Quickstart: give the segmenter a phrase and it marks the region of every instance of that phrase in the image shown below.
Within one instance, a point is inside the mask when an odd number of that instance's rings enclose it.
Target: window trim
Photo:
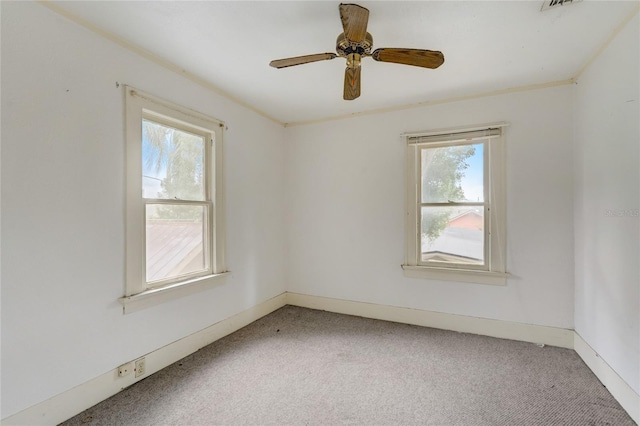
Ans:
[[[126,259],[125,296],[119,299],[127,313],[193,293],[223,283],[222,277],[228,274],[225,264],[225,230],[223,160],[224,123],[211,117],[148,94],[129,86],[125,86],[126,200],[125,231]],[[211,251],[209,270],[202,275],[195,274],[184,277],[183,281],[171,281],[149,286],[146,282],[145,263],[145,213],[146,205],[164,201],[153,199],[142,199],[142,122],[143,118],[177,128],[203,135],[207,146],[205,164],[208,177],[205,187],[206,196],[204,201],[197,201],[198,205],[206,205],[211,211],[207,223],[207,237],[210,241],[207,250]]]
[[[406,146],[406,180],[405,191],[406,208],[405,237],[405,260],[402,266],[406,277],[497,285],[506,285],[506,280],[510,276],[506,271],[506,201],[504,128],[508,123],[500,122],[465,127],[451,128],[404,134],[402,136]],[[420,195],[421,181],[419,160],[421,148],[427,145],[432,146],[469,143],[467,137],[471,135],[476,137],[473,142],[486,139],[484,153],[487,166],[484,175],[485,202],[489,208],[485,208],[485,220],[488,241],[485,241],[485,265],[482,269],[451,265],[447,266],[440,264],[431,266],[422,264],[420,257],[420,221],[418,212],[421,201]],[[489,133],[484,137],[478,132],[498,128],[501,134],[493,136]],[[421,142],[416,140],[421,137],[429,137]],[[468,135],[459,135],[466,132],[473,132]]]

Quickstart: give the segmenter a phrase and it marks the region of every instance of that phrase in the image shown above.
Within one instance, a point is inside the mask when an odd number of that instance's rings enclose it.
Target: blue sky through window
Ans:
[[[168,155],[165,153],[164,157],[161,161],[160,167],[157,167],[157,159],[153,159],[153,150],[152,145],[147,136],[146,132],[143,132],[142,149],[142,162],[143,198],[158,198],[158,193],[162,191],[161,182],[165,178],[167,172],[166,165]],[[167,139],[171,137],[168,134],[165,138],[165,143],[168,143]]]
[[[484,144],[480,143],[475,145],[475,150],[474,155],[467,159],[468,168],[464,171],[464,175],[461,180],[461,186],[463,189],[466,201],[471,201],[475,202],[484,200],[484,194],[483,190],[484,186],[483,168],[484,156]]]

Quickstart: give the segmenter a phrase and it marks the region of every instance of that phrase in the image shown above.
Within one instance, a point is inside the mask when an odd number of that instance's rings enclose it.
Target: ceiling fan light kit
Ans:
[[[369,10],[356,4],[340,4],[339,9],[344,32],[338,35],[336,43],[336,53],[322,53],[288,58],[270,61],[270,66],[277,68],[282,68],[325,60],[332,60],[339,56],[346,59],[343,99],[352,100],[360,97],[361,63],[362,57],[372,57],[375,61],[402,64],[434,69],[439,67],[444,61],[444,55],[438,51],[404,48],[379,48],[372,52],[373,38],[367,31],[367,27],[369,15]]]

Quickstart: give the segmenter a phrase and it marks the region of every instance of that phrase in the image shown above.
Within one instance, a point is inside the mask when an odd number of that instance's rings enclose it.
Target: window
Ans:
[[[407,207],[405,276],[504,285],[508,276],[505,270],[505,228],[504,147],[502,133],[503,123],[462,129],[437,131],[405,135],[407,146]]]
[[[126,295],[121,299],[127,312],[193,292],[214,284],[226,271],[224,261],[224,239],[222,167],[222,149],[223,123],[196,112],[153,97],[130,87],[126,87],[126,161],[127,165],[126,188]]]

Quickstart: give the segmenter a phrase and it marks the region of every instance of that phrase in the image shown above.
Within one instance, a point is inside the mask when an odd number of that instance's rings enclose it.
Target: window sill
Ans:
[[[402,265],[405,277],[448,281],[452,281],[492,285],[505,286],[507,280],[510,276],[510,273],[470,270],[457,270],[442,268],[437,268],[420,266]]]
[[[223,283],[225,278],[230,272],[221,273],[198,278],[183,282],[169,285],[163,287],[151,289],[132,295],[123,297],[119,299],[123,306],[123,313],[127,314],[185,296],[193,294]]]

